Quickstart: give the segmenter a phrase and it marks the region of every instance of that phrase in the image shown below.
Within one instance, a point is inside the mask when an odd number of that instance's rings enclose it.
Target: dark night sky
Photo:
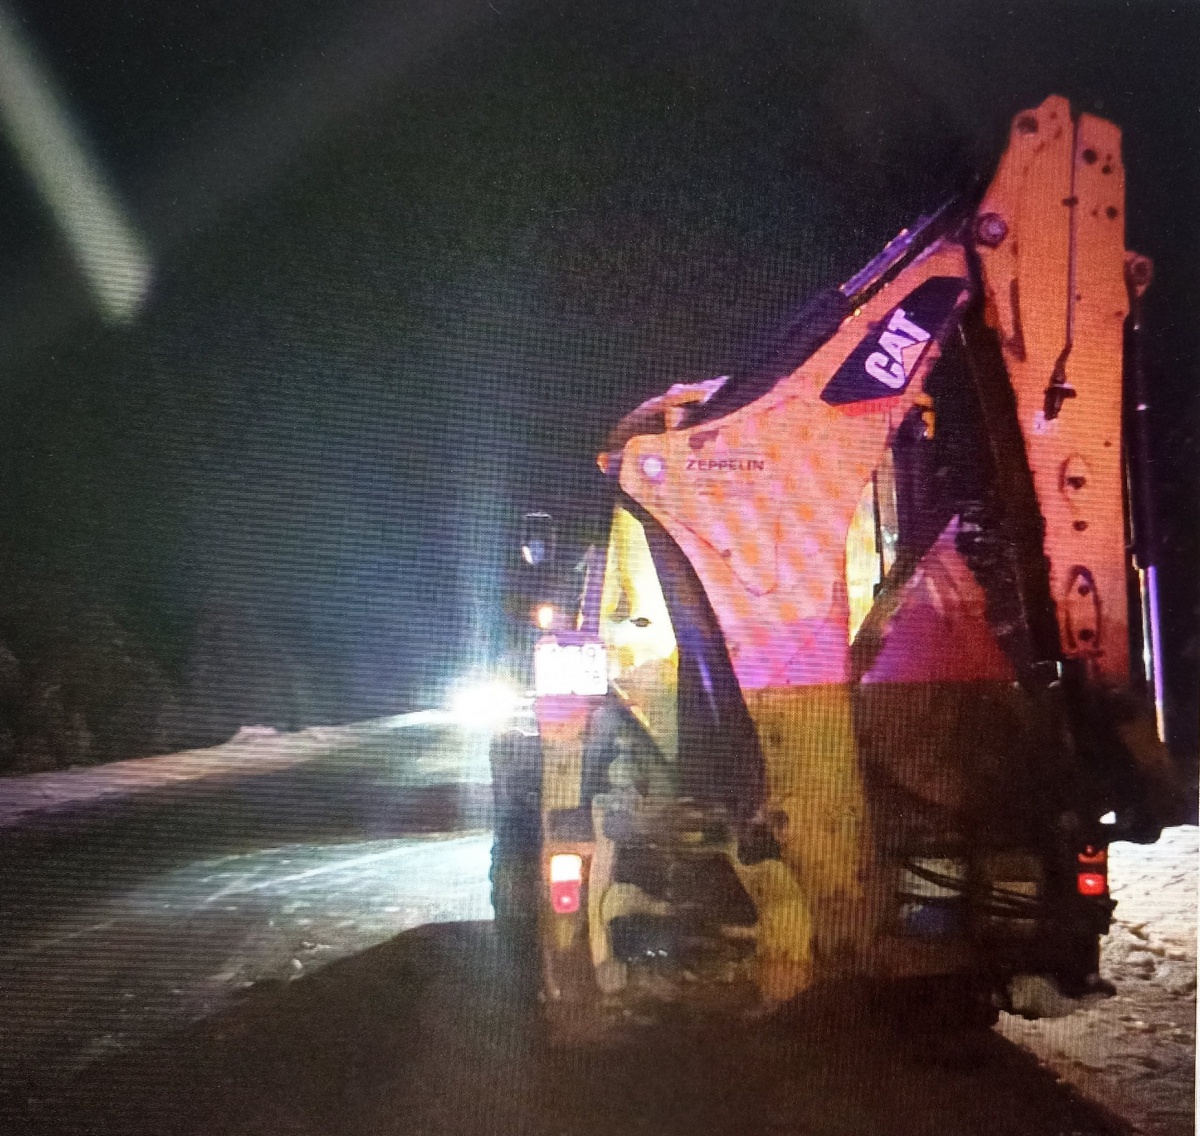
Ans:
[[[988,173],[1012,113],[1056,91],[1117,121],[1126,131],[1130,245],[1154,258],[1158,272],[1149,307],[1161,458],[1157,473],[1168,540],[1169,675],[1183,741],[1194,746],[1197,673],[1197,223],[1200,140],[1200,8],[1182,4],[797,3],[368,3],[355,0],[90,4],[11,0],[153,250],[158,275],[149,306],[133,326],[109,330],[98,321],[67,253],[6,149],[0,180],[10,207],[0,233],[0,293],[9,395],[4,452],[9,553],[35,574],[48,562],[114,601],[173,666],[181,666],[203,612],[230,604],[303,672],[328,717],[401,707],[489,627],[505,526],[522,506],[595,507],[592,455],[607,426],[627,408],[672,382],[723,373],[815,288],[843,279],[912,217],[959,187],[973,167]]]

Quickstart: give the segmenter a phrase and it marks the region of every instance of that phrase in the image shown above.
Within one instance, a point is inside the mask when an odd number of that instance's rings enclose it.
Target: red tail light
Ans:
[[[1107,880],[1104,875],[1092,872],[1080,872],[1077,877],[1077,888],[1080,895],[1091,897],[1098,897],[1107,894]]]
[[[1108,894],[1107,873],[1107,849],[1089,846],[1077,856],[1077,891],[1081,896],[1092,897],[1102,897]]]
[[[572,914],[579,911],[581,904],[582,870],[582,858],[575,854],[559,854],[551,856],[549,867],[551,905],[556,914]]]

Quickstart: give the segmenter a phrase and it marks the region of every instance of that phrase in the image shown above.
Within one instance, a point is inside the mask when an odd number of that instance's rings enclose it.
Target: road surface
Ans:
[[[1128,1130],[1112,1116],[1085,1102],[1023,1049],[995,1033],[967,1051],[910,1036],[897,1027],[828,1006],[743,1035],[735,1031],[681,1045],[654,1035],[636,1052],[547,1052],[528,1007],[528,969],[502,952],[490,927],[486,751],[479,736],[439,726],[377,724],[288,744],[294,760],[233,765],[120,794],[62,801],[51,811],[26,811],[0,833],[0,909],[5,917],[0,966],[0,1131],[124,1136],[181,1134],[570,1133],[655,1133],[1096,1136]],[[284,743],[263,738],[264,755]]]

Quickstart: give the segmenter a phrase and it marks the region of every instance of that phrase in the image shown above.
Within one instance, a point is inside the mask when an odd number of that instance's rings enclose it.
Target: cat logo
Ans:
[[[931,337],[929,332],[910,320],[903,308],[897,307],[891,316],[878,344],[882,350],[874,352],[866,359],[865,368],[867,374],[891,390],[901,390],[913,372]]]
[[[923,365],[930,351],[944,336],[956,313],[967,301],[970,294],[968,280],[959,277],[935,276],[923,282],[900,300],[878,323],[874,323],[844,360],[821,392],[821,400],[832,406],[858,407],[852,413],[860,412],[874,406],[882,407],[902,393]]]

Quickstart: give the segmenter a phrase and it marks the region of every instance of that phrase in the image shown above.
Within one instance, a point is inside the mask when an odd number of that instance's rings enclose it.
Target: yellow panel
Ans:
[[[922,838],[952,842],[992,829],[1010,840],[1031,808],[1032,783],[1015,777],[1009,755],[1028,738],[1022,693],[1010,682],[887,683],[776,688],[749,692],[747,701],[763,745],[768,781],[768,811],[774,820],[784,862],[800,888],[793,897],[777,887],[765,897],[777,905],[776,922],[810,926],[814,946],[811,972],[806,971],[805,937],[798,940],[789,963],[782,945],[775,944],[776,966],[764,978],[777,984],[809,972],[811,980],[854,973],[918,974],[961,963],[949,959],[964,948],[949,943],[946,956],[925,944],[919,950],[888,933],[894,916],[899,860],[882,849],[910,847]],[[910,804],[898,806],[897,792]]]
[[[858,952],[869,937],[864,921],[866,895],[862,883],[873,862],[872,844],[866,822],[864,794],[851,711],[851,688],[846,684],[762,689],[747,692],[747,705],[758,732],[766,764],[769,812],[774,818],[783,861],[795,876],[811,910],[818,947],[826,960]]]
[[[677,754],[678,651],[673,627],[642,524],[626,510],[619,507],[614,510],[601,600],[600,633],[609,654],[610,684],[643,725],[668,760],[674,760]]]

